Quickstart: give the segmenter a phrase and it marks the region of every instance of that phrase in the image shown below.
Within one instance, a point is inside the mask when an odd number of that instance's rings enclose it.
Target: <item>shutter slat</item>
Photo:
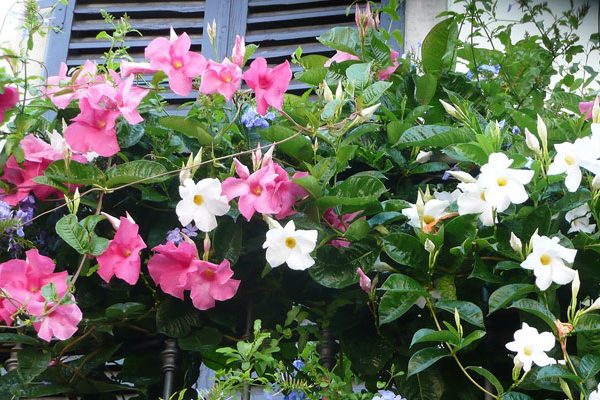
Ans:
[[[278,21],[304,20],[314,18],[323,19],[323,18],[340,16],[342,17],[346,17],[346,7],[341,7],[325,7],[317,9],[284,10],[283,11],[256,13],[250,14],[248,18],[248,24],[266,23]],[[349,13],[351,17],[354,18],[354,12]]]
[[[282,40],[305,39],[313,39],[323,33],[325,29],[322,24],[316,26],[292,27],[254,30],[249,32],[246,37],[247,42],[252,43],[270,40]],[[354,23],[342,23],[335,26],[354,26]]]
[[[171,26],[175,29],[180,29],[188,27],[193,27],[198,28],[202,27],[202,18],[198,18],[158,19],[151,18],[129,19],[135,29],[148,31],[157,30],[168,30]],[[109,30],[113,27],[103,21],[86,20],[84,21],[77,21],[73,23],[72,31],[89,31],[98,32],[104,30]]]
[[[90,37],[84,38],[74,38],[68,47],[75,50],[80,49],[105,49],[107,46],[107,42],[97,40],[96,38]],[[125,41],[125,46],[132,48],[142,47],[144,48],[154,39],[164,35],[154,35],[150,36],[136,37],[132,36]],[[192,46],[201,46],[202,42],[202,35],[196,34],[189,34],[191,40]]]
[[[129,15],[140,12],[159,12],[161,11],[187,13],[204,12],[205,6],[201,3],[191,3],[188,1],[178,1],[174,2],[147,2],[125,3],[114,4],[105,2],[79,5],[77,7],[74,11],[75,14],[87,14],[96,17],[99,15],[98,10],[102,9],[109,13],[126,13]]]

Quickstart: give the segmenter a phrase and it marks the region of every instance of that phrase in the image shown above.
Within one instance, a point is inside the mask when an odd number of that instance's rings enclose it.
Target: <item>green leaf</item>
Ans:
[[[557,379],[559,378],[571,380],[575,382],[580,382],[580,378],[576,375],[569,369],[565,366],[554,364],[556,365],[549,365],[541,368],[537,370],[535,377],[536,380],[540,380]]]
[[[355,206],[356,209],[363,209],[368,205],[377,201],[380,196],[387,191],[384,184],[378,179],[372,176],[371,175],[355,175],[348,178],[336,186],[330,191],[329,195],[321,197],[317,201],[320,209],[324,209],[338,205],[342,205]]]
[[[489,310],[488,315],[500,309],[505,307],[515,299],[519,299],[528,294],[536,291],[536,286],[529,284],[509,284],[499,288],[492,293],[489,298]]]
[[[118,125],[117,130],[117,138],[119,146],[122,149],[128,148],[133,146],[139,142],[144,135],[145,131],[145,126],[141,123],[134,125],[132,125],[124,121]]]
[[[87,251],[90,255],[94,256],[98,256],[104,252],[109,245],[109,240],[103,237],[101,237],[92,232],[89,234],[90,240]]]
[[[219,260],[229,260],[232,266],[236,263],[240,255],[242,244],[242,228],[241,224],[237,223],[231,218],[221,218],[213,236],[214,256]]]
[[[133,183],[138,184],[150,184],[164,181],[170,178],[166,175],[167,170],[163,165],[155,161],[143,160],[136,160],[114,166],[107,171],[108,180],[105,184],[110,188],[120,186],[120,185]]]
[[[360,90],[366,87],[370,77],[371,63],[359,63],[349,66],[346,70],[346,76],[349,82],[354,85],[354,87]]]
[[[89,234],[84,227],[79,224],[76,216],[71,214],[62,217],[56,224],[55,229],[57,234],[68,244],[80,254],[86,254],[88,250],[90,242]]]
[[[422,349],[413,354],[409,360],[408,364],[407,373],[409,377],[420,372],[426,369],[432,365],[439,360],[449,355],[446,349],[437,347],[431,347]]]
[[[418,239],[411,235],[399,232],[387,235],[383,240],[383,248],[385,253],[396,262],[402,265],[406,265],[413,268],[427,268],[428,264],[428,255],[423,246]]]
[[[306,190],[313,198],[317,198],[321,197],[322,193],[322,188],[320,183],[313,175],[309,175],[304,177],[294,178],[293,181]]]
[[[198,327],[202,324],[197,310],[181,300],[168,298],[162,301],[158,307],[156,314],[156,324],[158,332],[162,333],[168,336],[177,338],[187,336],[191,331],[193,327]]]
[[[441,300],[435,303],[435,307],[449,312],[454,314],[454,310],[457,309],[459,313],[461,319],[473,325],[480,327],[484,327],[483,314],[480,308],[476,304],[469,302],[465,301],[451,300]]]
[[[31,382],[48,368],[49,363],[51,359],[51,355],[49,351],[35,348],[27,348],[19,350],[18,354],[18,374],[23,381],[27,383]]]
[[[447,330],[439,331],[427,328],[422,328],[417,331],[413,336],[410,346],[411,347],[416,344],[426,342],[447,342],[453,344],[458,344],[460,340],[455,334]]]
[[[93,232],[97,224],[107,218],[105,217],[106,216],[93,214],[86,217],[81,220],[80,223],[88,232]]]
[[[531,397],[523,393],[510,391],[511,392],[507,392],[503,393],[500,399],[503,400],[533,400]]]
[[[600,314],[588,314],[583,315],[578,321],[574,328],[575,328],[575,333],[590,332],[598,333],[600,330]]]
[[[333,49],[356,55],[358,54],[359,44],[359,39],[357,30],[353,27],[335,27],[320,36],[316,39],[324,45]]]
[[[416,146],[421,147],[430,146],[438,148],[445,148],[451,145],[471,141],[473,136],[471,132],[463,128],[454,128],[445,126],[431,125],[417,125],[406,130],[395,144],[400,148],[412,147]]]
[[[578,368],[582,377],[586,380],[592,378],[597,375],[600,371],[600,356],[592,354],[585,354],[581,359],[579,363]]]
[[[206,123],[193,119],[180,116],[169,116],[167,117],[162,117],[159,121],[161,125],[167,128],[183,134],[189,137],[197,140],[200,145],[204,146],[212,144],[213,138],[208,131],[208,127]]]
[[[328,70],[325,66],[316,67],[308,69],[295,73],[295,79],[302,82],[306,83],[312,86],[317,86],[325,80]]]
[[[326,104],[321,113],[320,118],[324,121],[332,121],[339,113],[339,112],[346,103],[346,100],[340,99],[333,99]]]
[[[486,332],[482,330],[475,330],[462,339],[462,340],[459,347],[460,349],[468,347],[468,346],[484,337],[486,334]]]
[[[325,287],[334,288],[342,288],[358,283],[358,277],[356,271],[358,267],[369,270],[379,255],[379,250],[372,239],[366,239],[359,242],[353,242],[350,247],[338,249],[332,246],[323,246],[317,250],[315,258],[315,265],[309,269],[310,276],[317,282]]]
[[[429,104],[434,97],[436,92],[438,83],[437,79],[434,75],[430,74],[426,74],[416,78],[415,87],[415,98],[421,105],[425,105]]]
[[[378,81],[366,87],[363,91],[362,94],[364,105],[369,106],[375,104],[385,92],[392,84],[391,82],[383,81]]]
[[[445,153],[458,161],[467,161],[472,162],[478,165],[483,165],[487,163],[488,159],[488,154],[483,150],[479,144],[475,143],[460,143],[444,150],[444,154]]]
[[[509,308],[515,308],[527,313],[534,315],[543,320],[554,332],[556,329],[554,322],[556,318],[548,309],[547,307],[540,303],[534,300],[528,299],[520,299],[512,304]]]
[[[402,394],[406,399],[415,400],[440,400],[445,392],[449,389],[446,387],[444,379],[438,368],[433,367],[416,375],[409,377],[403,376],[395,379],[395,384],[398,385],[398,392]]]
[[[130,302],[120,303],[114,304],[108,307],[105,311],[105,316],[110,319],[121,320],[134,315],[138,315],[146,310],[146,306],[142,303]]]
[[[400,274],[391,274],[379,290],[385,291],[381,299],[379,308],[380,324],[385,324],[393,321],[401,316],[413,306],[418,298],[422,296],[428,296],[428,294],[422,286],[415,280],[407,276]]]
[[[357,241],[361,240],[366,237],[369,233],[370,229],[369,223],[363,218],[359,218],[351,223],[347,230],[344,234],[344,238],[345,237],[352,241]]]
[[[41,343],[38,339],[28,336],[20,334],[12,333],[0,333],[0,343],[5,343],[9,342],[14,343],[19,343],[31,345],[38,345]]]
[[[200,352],[213,350],[218,346],[222,339],[222,335],[220,331],[211,327],[204,327],[200,330],[197,330],[186,336],[178,339],[178,343],[180,348],[185,351],[193,351]]]
[[[457,27],[453,18],[449,18],[435,25],[423,40],[421,50],[423,68],[426,73],[436,75],[440,75],[443,69],[450,64],[446,59],[447,53],[451,53],[453,37],[457,35]]]
[[[68,164],[63,160],[58,160],[51,163],[45,171],[44,175],[55,181],[72,184],[85,185],[93,185],[95,184],[102,185],[106,178],[103,172],[91,163],[85,164],[71,160]]]
[[[283,140],[295,135],[295,137],[279,144],[276,148],[297,160],[302,161],[311,162],[313,157],[313,152],[310,140],[302,135],[297,135],[296,131],[289,128],[278,125],[273,125],[268,128],[259,130],[259,134],[262,138],[271,142],[275,142]]]
[[[498,395],[502,394],[504,391],[503,387],[499,380],[492,373],[486,369],[482,367],[476,366],[468,366],[464,369],[476,372],[478,374],[483,377],[493,385]]]

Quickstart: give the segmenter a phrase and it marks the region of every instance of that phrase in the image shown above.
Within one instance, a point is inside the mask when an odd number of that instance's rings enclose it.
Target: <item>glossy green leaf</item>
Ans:
[[[447,350],[443,348],[435,347],[431,347],[422,349],[413,354],[409,360],[408,365],[408,376],[411,376],[420,372],[426,369],[441,359],[449,355]]]
[[[440,331],[427,328],[423,328],[414,333],[410,346],[411,347],[414,345],[419,343],[430,342],[447,342],[453,344],[458,344],[461,339],[451,332],[446,330]]]
[[[358,54],[359,44],[359,39],[357,30],[353,27],[336,27],[326,31],[316,39],[324,45],[333,49],[356,55]]]
[[[164,181],[170,178],[167,174],[167,169],[161,164],[155,161],[143,160],[136,160],[114,166],[107,171],[108,180],[105,184],[111,188],[126,184],[150,184]]]
[[[213,138],[208,131],[208,127],[206,123],[194,119],[181,116],[167,116],[159,119],[160,124],[166,128],[170,129],[183,134],[189,137],[197,140],[200,145],[204,146],[209,145],[213,142]]]
[[[413,268],[427,268],[428,264],[428,254],[418,239],[411,235],[399,232],[387,235],[383,239],[383,248],[385,253],[396,262],[402,265],[406,265]]]
[[[528,294],[536,291],[536,286],[529,284],[509,284],[496,289],[489,297],[489,314],[507,306],[513,301],[522,298]]]
[[[379,307],[380,324],[390,323],[401,316],[413,306],[418,298],[422,296],[428,296],[428,294],[422,286],[415,280],[407,276],[400,274],[391,274],[379,290],[384,291]]]
[[[459,313],[461,319],[473,325],[480,327],[484,327],[483,314],[480,308],[475,304],[467,301],[451,300],[441,300],[435,303],[435,307],[449,312],[454,314],[454,310],[457,309]]]
[[[488,370],[482,367],[476,366],[469,366],[464,369],[475,372],[486,379],[488,381],[494,386],[497,395],[501,395],[504,391],[503,387],[499,380],[495,376],[495,375]]]

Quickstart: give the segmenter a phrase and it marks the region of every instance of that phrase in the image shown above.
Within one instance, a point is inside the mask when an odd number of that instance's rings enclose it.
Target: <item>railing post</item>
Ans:
[[[335,341],[331,332],[328,328],[321,329],[321,340],[317,346],[317,350],[319,354],[319,363],[329,370],[333,368],[335,364],[335,359],[337,351],[337,344]]]
[[[162,366],[162,370],[164,375],[163,394],[163,399],[168,400],[172,396],[174,388],[173,389],[175,374],[177,367],[177,363],[179,352],[176,339],[165,339],[165,349],[161,352]]]

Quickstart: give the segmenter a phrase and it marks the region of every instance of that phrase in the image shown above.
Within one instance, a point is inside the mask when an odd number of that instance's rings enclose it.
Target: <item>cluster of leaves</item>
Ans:
[[[574,267],[581,275],[580,299],[598,297],[600,250],[597,234],[565,235],[564,213],[589,201],[595,217],[600,214],[600,204],[589,189],[566,193],[561,178],[541,178],[539,162],[531,167],[537,174],[529,188],[530,202],[509,208],[495,227],[481,227],[475,214],[442,220],[435,232],[426,233],[409,227],[401,211],[415,201],[418,189],[455,190],[455,184],[443,179],[443,172],[454,167],[475,173],[492,152],[504,151],[521,168],[530,154],[523,137],[512,133],[512,126],[535,131],[537,113],[547,122],[550,144],[589,135],[589,123],[562,110],[578,111],[579,94],[595,79],[597,72],[585,65],[586,78],[577,78],[578,64],[562,70],[556,62],[584,52],[575,33],[585,15],[586,8],[555,15],[546,7],[520,2],[521,19],[505,25],[493,24],[496,3],[490,0],[465,1],[465,12],[447,12],[424,40],[420,60],[407,55],[387,82],[377,79],[377,71],[391,64],[390,39],[401,41],[397,33],[371,29],[363,36],[351,27],[337,27],[318,37],[322,44],[360,58],[325,67],[326,57],[295,52],[292,60],[302,67],[295,78],[313,87],[302,95],[286,95],[282,114],[268,128],[248,129],[238,120],[249,100],[243,92],[229,105],[219,96],[201,98],[182,107],[187,116],[169,115],[161,96],[160,78],[150,83],[153,90],[140,107],[145,121],[133,127],[124,122],[117,128],[121,152],[111,159],[89,164],[55,161],[37,181],[59,189],[69,196],[72,185],[80,186],[79,217],[40,202],[34,229],[59,238],[38,247],[71,273],[84,266],[74,288],[84,315],[77,337],[48,345],[22,332],[1,333],[0,342],[21,344],[18,368],[0,377],[0,399],[66,394],[110,399],[127,392],[141,399],[162,395],[161,354],[165,337],[175,338],[181,351],[176,386],[189,389],[197,380],[200,362],[219,372],[213,398],[243,389],[245,385],[262,385],[334,399],[363,398],[367,395],[352,394],[351,381],[363,381],[370,392],[389,387],[410,400],[478,399],[482,388],[498,400],[531,399],[524,391],[533,390],[537,398],[567,391],[572,398],[589,394],[600,370],[600,319],[596,313],[579,318],[567,346],[574,368],[557,365],[537,369],[518,382],[511,379],[512,361],[503,347],[523,320],[542,330],[558,333],[554,320],[568,320],[569,289],[554,287],[541,293],[519,264],[521,257],[508,245],[511,231],[526,242],[535,233],[560,237],[562,245],[579,250]],[[202,152],[205,160],[195,176],[225,178],[231,175],[230,155],[281,140],[275,154],[290,171],[308,171],[310,175],[296,180],[309,194],[293,218],[298,228],[319,230],[319,245],[313,256],[316,262],[307,273],[266,266],[262,244],[266,227],[257,217],[246,224],[234,210],[221,218],[212,238],[215,260],[229,259],[242,284],[235,298],[203,313],[156,290],[144,268],[138,285],[101,282],[87,256],[101,254],[113,229],[95,213],[99,208],[113,215],[132,213],[149,248],[164,242],[167,232],[177,226],[174,210],[178,200],[178,171],[190,152]],[[77,112],[70,107],[48,120],[44,117],[50,102],[38,95],[10,122],[7,149],[18,158],[18,141],[27,133],[58,129]],[[316,345],[325,330],[339,342],[338,361],[331,372],[319,365]],[[322,222],[323,212],[331,207],[340,214],[362,211],[343,233]],[[121,26],[105,15],[119,27],[117,34],[102,33],[115,47],[108,56],[111,63],[126,53],[119,47],[130,26],[126,18]],[[381,285],[368,296],[357,287],[359,266]],[[538,32],[513,43],[511,33],[514,26],[533,22]],[[446,114],[439,100],[454,104],[465,116],[458,122]],[[331,88],[341,85],[342,95],[327,101],[323,84]],[[421,149],[435,152],[427,163],[414,161]],[[292,361],[303,358],[307,367],[293,376]],[[467,40],[460,40],[461,28],[467,21],[473,28]],[[499,74],[493,78],[480,65],[500,65]],[[335,237],[350,241],[348,248],[327,245]],[[428,239],[436,246],[435,258],[423,247]],[[498,46],[490,50],[478,45],[478,37]],[[456,65],[463,64],[475,74],[470,80]],[[363,112],[380,103],[373,118]],[[179,398],[194,398],[194,390],[186,390]],[[550,14],[553,21],[549,27],[539,22]],[[551,78],[558,75],[559,83],[550,88]],[[241,155],[242,162],[250,166],[249,156]],[[248,321],[262,320],[249,330]],[[383,11],[394,12],[393,1]],[[424,298],[425,309],[414,306]],[[505,120],[503,129],[494,120]]]

